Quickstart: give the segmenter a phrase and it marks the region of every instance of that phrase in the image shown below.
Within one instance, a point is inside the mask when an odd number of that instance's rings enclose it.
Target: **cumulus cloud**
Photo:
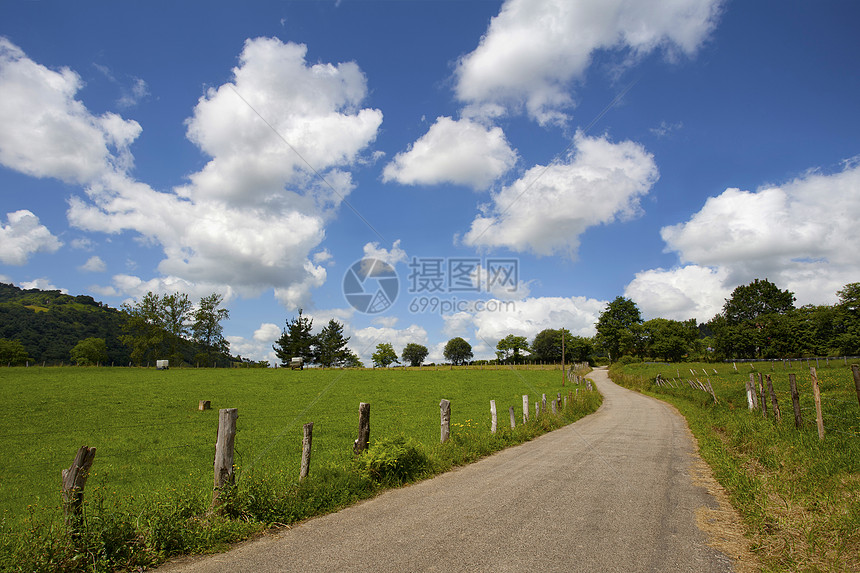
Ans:
[[[637,303],[667,316],[684,316],[694,309],[699,320],[708,320],[721,293],[725,299],[737,285],[747,284],[756,278],[764,278],[796,294],[798,304],[832,304],[836,299],[835,293],[845,285],[858,280],[857,271],[860,266],[860,236],[856,232],[856,222],[860,214],[860,161],[856,159],[845,163],[841,171],[829,174],[813,170],[781,185],[766,185],[752,192],[731,188],[706,201],[703,207],[686,222],[665,227],[660,231],[668,250],[677,252],[683,267],[671,271],[655,270],[639,273],[626,290]],[[658,280],[666,280],[670,287],[669,292],[659,290]],[[683,297],[671,292],[676,287],[687,294]]]
[[[262,323],[258,329],[253,333],[253,339],[258,342],[265,343],[273,343],[282,335],[282,329],[275,324],[269,323]]]
[[[456,92],[458,99],[485,115],[492,116],[524,107],[529,115],[541,123],[565,121],[564,109],[572,106],[571,85],[582,78],[597,50],[617,50],[634,59],[662,48],[669,58],[695,54],[716,24],[721,0],[680,0],[669,2],[646,0],[631,2],[624,0],[597,0],[574,2],[567,0],[508,0],[491,22],[478,47],[460,59],[456,72]]]
[[[74,96],[84,85],[78,74],[67,68],[54,71],[29,59],[22,50],[5,38],[0,37],[0,90],[3,94],[4,104],[0,108],[0,125],[5,126],[0,132],[0,163],[10,168],[35,177],[52,177],[71,183],[87,184],[109,170],[130,168],[131,156],[127,149],[142,131],[139,124],[109,112],[96,117]]]
[[[304,211],[335,208],[353,186],[349,174],[334,168],[353,164],[359,157],[359,153],[374,140],[382,121],[380,110],[359,107],[367,92],[365,76],[354,62],[309,65],[306,60],[307,46],[283,42],[275,38],[248,39],[239,58],[239,66],[233,69],[233,81],[209,90],[200,100],[188,122],[187,137],[212,159],[203,170],[190,176],[191,184],[177,191],[193,199],[217,199],[232,203],[274,206],[301,205]],[[313,171],[323,174],[327,183],[321,183]]]
[[[383,117],[379,110],[360,108],[367,91],[365,76],[354,62],[307,64],[305,46],[268,38],[247,40],[230,82],[210,90],[200,99],[187,123],[187,137],[212,159],[200,172],[191,175],[188,184],[163,193],[129,176],[133,160],[129,147],[141,132],[141,125],[112,113],[94,116],[75,96],[82,86],[79,75],[68,69],[53,71],[30,60],[19,48],[0,37],[0,89],[5,95],[0,115],[0,163],[27,174],[83,184],[85,195],[69,198],[68,222],[81,230],[113,233],[132,231],[162,247],[165,257],[157,268],[163,276],[154,280],[159,285],[179,280],[190,285],[233,285],[239,294],[253,296],[273,287],[276,298],[289,308],[309,303],[312,291],[326,281],[325,256],[317,248],[325,236],[325,223],[354,185],[347,168],[364,160],[359,155],[375,138]],[[114,284],[112,290],[132,295],[140,285]],[[46,250],[52,244],[43,230],[41,248]],[[132,93],[144,94],[146,85],[137,83]]]
[[[378,327],[374,326],[348,331],[351,337],[349,346],[367,366],[372,364],[372,355],[376,350],[376,346],[381,343],[391,343],[399,358],[402,349],[409,343],[415,343],[427,346],[428,342],[427,331],[422,327],[414,324],[402,329],[384,326]]]
[[[492,299],[475,312],[460,312],[444,316],[445,324],[443,331],[447,337],[461,336],[483,342],[494,349],[497,341],[510,334],[526,337],[530,340],[541,331],[548,328],[567,328],[573,335],[589,337],[595,335],[595,324],[606,305],[605,301],[581,297],[535,297],[517,301],[504,301]]]
[[[653,318],[664,318],[682,321],[694,318],[701,322],[706,322],[720,312],[726,299],[730,297],[732,289],[727,287],[728,271],[724,268],[714,268],[695,265],[689,265],[669,270],[655,269],[639,272],[624,291],[624,296],[636,302],[646,320]]]
[[[80,267],[80,269],[89,272],[104,272],[107,268],[105,263],[100,257],[96,256],[92,256],[87,260],[85,264]]]
[[[0,226],[0,261],[6,264],[19,265],[25,265],[32,254],[40,252],[54,253],[62,246],[62,242],[47,229],[30,210],[19,210],[7,213],[7,223]]]
[[[36,289],[48,291],[49,290],[57,290],[64,294],[69,294],[67,289],[58,287],[51,283],[49,279],[42,277],[43,278],[38,278],[31,281],[23,281],[17,284],[19,287],[26,290],[29,289]]]
[[[398,263],[407,261],[407,254],[400,246],[400,240],[398,239],[392,245],[390,250],[379,246],[378,242],[370,242],[365,244],[363,248],[364,255],[363,258],[368,259],[375,259],[380,260],[389,264],[393,267]]]
[[[658,171],[652,156],[641,146],[631,141],[613,143],[606,137],[589,137],[580,133],[575,136],[574,147],[564,161],[546,166],[535,166],[515,182],[492,195],[492,203],[484,208],[484,213],[476,217],[463,239],[464,244],[475,246],[504,246],[516,252],[532,252],[539,255],[565,254],[574,259],[579,246],[579,236],[589,227],[635,216],[639,211],[639,198],[647,193],[658,178]]]
[[[449,117],[439,117],[426,134],[420,138],[405,152],[399,153],[383,170],[383,181],[395,181],[408,185],[431,185],[445,183],[467,186],[477,190],[485,189],[514,165],[518,155],[509,145],[501,127],[488,127],[468,119],[455,120]]]

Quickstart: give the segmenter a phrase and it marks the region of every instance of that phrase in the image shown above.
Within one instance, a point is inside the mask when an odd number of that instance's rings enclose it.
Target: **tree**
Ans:
[[[332,318],[316,337],[316,350],[315,352],[316,360],[322,367],[335,367],[342,366],[349,361],[351,352],[347,347],[350,337],[343,337],[343,325]]]
[[[108,354],[105,339],[101,338],[90,337],[78,342],[70,351],[70,359],[80,366],[89,366],[103,363],[108,361]]]
[[[526,337],[509,334],[498,342],[496,347],[500,360],[506,360],[511,359],[514,364],[521,363],[521,351],[529,352],[529,347]]]
[[[620,296],[610,303],[600,315],[596,325],[597,335],[596,339],[598,344],[607,352],[611,361],[616,361],[624,354],[636,350],[639,345],[639,332],[637,327],[642,321],[639,309],[632,300]]]
[[[18,340],[0,339],[0,365],[13,365],[24,364],[29,360],[27,351],[22,343]]]
[[[305,363],[314,363],[315,355],[314,350],[315,338],[311,333],[313,320],[302,316],[301,308],[297,317],[287,321],[286,327],[281,336],[276,342],[273,348],[283,367],[287,367],[293,357],[302,357]]]
[[[229,343],[223,336],[222,321],[229,319],[229,311],[224,308],[219,308],[223,299],[222,295],[214,293],[206,297],[201,298],[199,305],[191,314],[193,321],[191,329],[194,340],[206,349],[201,353],[206,365],[211,364],[214,355],[226,355],[229,351]]]
[[[673,362],[678,362],[693,349],[694,344],[698,337],[698,327],[694,318],[684,322],[660,318],[645,321],[642,326],[645,343],[646,353],[650,356]]]
[[[536,360],[545,362],[556,363],[560,363],[562,357],[561,334],[561,330],[553,329],[545,329],[536,335],[531,345],[531,351]],[[570,341],[570,333],[565,330],[565,345]]]
[[[762,280],[755,279],[752,283],[735,288],[730,298],[726,300],[723,310],[723,314],[729,324],[739,324],[749,321],[755,321],[759,316],[771,314],[784,314],[794,309],[795,296],[787,290],[783,291],[766,279]]]
[[[168,335],[169,355],[171,363],[180,364],[183,359],[180,349],[182,341],[189,336],[190,328],[190,322],[193,305],[185,293],[175,292],[161,297],[160,311],[162,316],[162,324]]]
[[[372,358],[375,367],[380,367],[385,368],[394,362],[399,363],[397,355],[393,347],[390,343],[379,343],[376,348],[376,352],[373,353]]]
[[[722,313],[716,316],[709,324],[714,333],[715,345],[719,353],[728,358],[775,357],[784,353],[791,344],[791,340],[779,340],[786,335],[783,317],[794,311],[794,295],[790,292],[781,290],[775,285],[767,280],[755,279],[751,284],[738,286],[726,301]],[[776,328],[778,322],[780,327]]]
[[[472,359],[473,356],[472,347],[467,341],[460,337],[456,337],[451,339],[447,342],[443,352],[445,358],[455,365],[461,365]]]
[[[156,294],[149,292],[136,304],[123,303],[121,307],[125,312],[127,316],[122,328],[124,334],[120,336],[120,340],[127,346],[131,348],[131,357],[134,362],[140,364],[156,360],[161,349],[165,338],[165,332],[161,310],[161,298]]]
[[[359,356],[349,349],[346,349],[346,352],[342,366],[344,368],[363,368],[364,366],[359,357]]]
[[[401,355],[403,361],[413,367],[417,367],[421,365],[429,353],[427,347],[416,343],[408,343],[404,348]]]

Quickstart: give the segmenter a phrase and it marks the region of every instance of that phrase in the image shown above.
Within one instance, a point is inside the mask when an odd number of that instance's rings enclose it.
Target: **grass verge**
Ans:
[[[809,372],[795,365],[803,423],[796,429],[786,368],[782,363],[761,363],[756,366],[750,364],[736,365],[688,364],[677,365],[639,364],[612,367],[609,374],[614,382],[672,403],[685,417],[699,444],[700,452],[744,519],[753,550],[766,571],[860,571],[860,412],[849,367],[840,364],[818,368],[824,414],[825,440],[819,440]],[[771,397],[767,395],[768,417],[759,410],[748,410],[746,384],[750,374],[770,375],[781,412],[781,421],[775,420]],[[713,386],[717,404],[710,393],[690,386],[689,380]],[[659,385],[655,382],[658,373],[665,382]]]

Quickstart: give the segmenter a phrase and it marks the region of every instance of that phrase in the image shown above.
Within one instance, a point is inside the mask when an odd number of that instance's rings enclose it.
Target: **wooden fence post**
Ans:
[[[313,422],[311,422],[303,425],[302,455],[300,473],[300,481],[308,477],[310,465],[312,442]]]
[[[860,403],[860,367],[856,364],[852,364],[851,369],[852,371],[856,394],[858,399],[858,403]]]
[[[515,429],[516,424],[515,419],[515,410],[513,406],[510,406],[509,410],[510,418],[511,429]]]
[[[76,525],[81,514],[85,486],[96,451],[95,447],[82,446],[77,452],[70,468],[61,470],[63,506],[66,524],[72,527]]]
[[[370,423],[370,403],[360,403],[359,410],[359,428],[358,437],[354,443],[354,453],[357,455],[368,448],[369,443]]]
[[[529,419],[529,400],[528,395],[523,395],[523,422],[524,424],[528,423]]]
[[[441,443],[448,441],[450,433],[450,415],[451,417],[450,400],[442,399],[440,403],[441,431]]]
[[[768,417],[766,397],[763,382],[762,374],[757,372],[758,384],[758,390],[761,400],[761,404],[762,416],[766,418]]]
[[[775,418],[776,418],[777,422],[781,421],[781,414],[777,397],[774,391],[772,382],[771,375],[767,375],[766,378],[768,390],[770,396]]]
[[[551,403],[551,410],[554,415],[557,414],[557,402],[556,400],[552,400]]]
[[[547,404],[547,398],[545,393],[543,394],[542,395],[541,408],[541,412],[546,412]]]
[[[799,399],[799,394],[797,388],[795,373],[790,373],[789,378],[795,421],[795,425],[797,429],[801,428],[803,423]]]
[[[219,409],[219,418],[214,465],[214,479],[212,507],[220,503],[220,494],[234,483],[234,445],[238,412],[236,408]]]
[[[491,433],[495,434],[497,430],[497,416],[496,405],[495,400],[490,400],[491,422]]]
[[[199,411],[203,411],[211,409],[211,401],[209,400],[200,400],[199,402],[198,409]]]
[[[750,378],[747,382],[747,407],[751,413],[755,408],[755,397],[754,399],[755,393],[752,389],[753,380],[753,376],[754,375],[750,374]]]
[[[810,367],[810,371],[812,380],[813,391],[813,395],[815,403],[818,429],[819,439],[823,441],[825,433],[823,422],[822,410],[820,392],[816,370],[814,367]]]

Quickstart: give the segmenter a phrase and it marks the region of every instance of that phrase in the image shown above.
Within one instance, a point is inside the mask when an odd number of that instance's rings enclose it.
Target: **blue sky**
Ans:
[[[148,292],[184,291],[195,300],[214,291],[224,294],[232,317],[224,326],[235,354],[271,360],[271,343],[299,307],[321,327],[332,317],[344,323],[354,350],[367,360],[379,342],[425,344],[439,361],[443,344],[454,335],[468,339],[479,357],[490,358],[496,342],[508,333],[527,336],[561,326],[588,337],[605,303],[620,295],[634,299],[646,317],[710,320],[736,286],[764,277],[795,293],[799,304],[832,304],[840,287],[860,280],[860,111],[859,6],[853,2],[589,1],[588,0],[260,2],[242,6],[198,2],[71,5],[58,2],[5,2],[0,7],[0,280],[28,288],[60,288],[117,306]],[[398,280],[398,297],[372,314],[353,307],[344,295],[344,277],[353,264],[367,257],[389,264]],[[371,274],[359,287],[375,294],[382,283]]]

